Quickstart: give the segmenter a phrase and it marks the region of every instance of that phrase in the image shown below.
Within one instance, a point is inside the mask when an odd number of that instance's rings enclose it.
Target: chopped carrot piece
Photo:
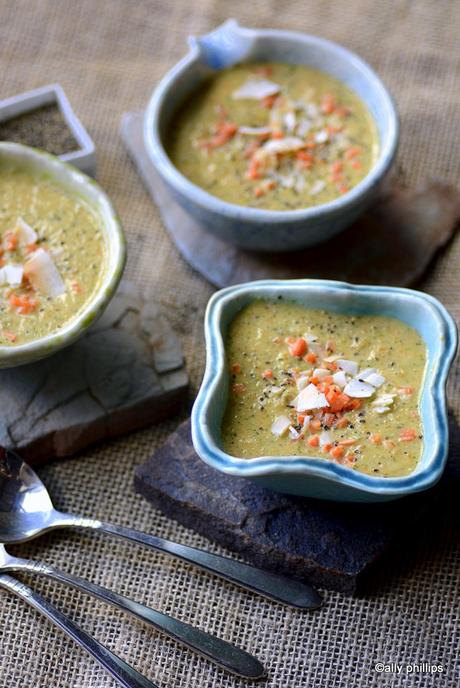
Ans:
[[[327,115],[332,113],[336,107],[336,102],[335,98],[333,94],[325,94],[322,99],[321,104],[321,111]]]
[[[302,413],[298,413],[297,416],[297,423],[301,425],[303,425],[304,422],[306,417],[306,414]]]
[[[8,251],[13,251],[17,248],[18,244],[18,237],[16,233],[12,231],[8,231],[4,234],[5,246],[5,250]]]
[[[254,69],[253,72],[262,76],[268,77],[272,76],[273,72],[273,68],[272,66],[267,64],[268,65],[265,65],[259,66]]]
[[[309,424],[309,428],[311,432],[320,431],[321,429],[321,424],[320,420],[316,419],[312,419]]]
[[[33,312],[37,305],[37,301],[31,298],[26,295],[19,296],[13,292],[9,296],[9,302],[11,307],[16,309],[18,313],[23,315],[27,315]]]
[[[380,433],[373,433],[375,434],[371,434],[369,438],[370,442],[371,442],[378,445],[382,443],[382,439]]]
[[[312,447],[316,447],[319,446],[319,436],[317,435],[312,435],[307,441],[308,445]]]
[[[338,365],[334,362],[329,362],[327,361],[323,363],[324,367],[331,371],[337,371],[338,367]]]
[[[360,148],[356,146],[352,146],[345,151],[345,158],[349,160],[352,159],[357,156],[361,153],[361,149]]]
[[[261,106],[267,109],[272,109],[274,105],[277,98],[277,94],[273,94],[275,95],[267,96],[261,100]]]
[[[284,133],[280,130],[274,130],[272,133],[272,138],[275,139],[280,139],[284,138]]]
[[[241,372],[241,366],[239,363],[235,363],[231,365],[231,371],[233,374],[237,374]]]
[[[232,390],[235,395],[239,395],[243,394],[246,390],[246,386],[244,384],[240,383],[234,383],[232,386]]]
[[[316,363],[317,359],[317,355],[313,352],[309,352],[305,357],[306,361],[312,364]]]
[[[333,446],[332,443],[328,443],[324,445],[322,449],[323,452],[326,453],[330,452]]]
[[[329,375],[328,375],[323,378],[323,381],[328,384],[333,384],[333,377]]]
[[[404,387],[398,388],[398,394],[406,395],[408,396],[412,394],[413,392],[413,388],[409,386],[408,387]]]
[[[337,428],[342,429],[348,427],[349,421],[344,417],[337,419],[335,426],[336,425]]]
[[[16,341],[17,337],[17,335],[12,332],[5,330],[4,329],[3,334],[8,340],[12,342]]]
[[[352,399],[349,405],[352,408],[349,410],[357,410],[361,408],[362,404],[362,400],[358,399]]]
[[[258,198],[264,196],[266,192],[262,187],[256,187],[254,190],[254,195]]]
[[[319,383],[319,379],[317,377],[313,376],[309,378],[309,383],[316,385],[320,384]]]
[[[345,452],[345,450],[343,446],[334,446],[330,451],[331,456],[335,459],[338,459],[342,457]]]
[[[82,293],[83,289],[79,282],[78,282],[74,280],[74,281],[71,282],[71,286],[72,290],[76,293]]]
[[[383,446],[388,449],[392,449],[396,447],[396,445],[394,441],[390,440],[384,440],[383,442]]]
[[[348,193],[349,189],[346,185],[341,185],[339,188],[339,192],[342,194],[344,194]]]
[[[356,443],[356,439],[352,438],[348,438],[350,439],[345,439],[338,442],[339,445],[344,447],[353,445]]]
[[[336,161],[332,163],[331,168],[332,173],[335,174],[342,172],[343,168],[343,164],[340,160],[336,160]]]
[[[413,429],[411,428],[407,428],[400,431],[399,436],[399,441],[411,441],[415,440],[417,436],[417,432]]]
[[[358,160],[353,160],[351,163],[351,167],[355,169],[360,169],[362,166],[360,161]]]
[[[289,345],[289,352],[292,356],[296,357],[300,357],[304,356],[307,352],[308,346],[306,340],[301,337],[296,339],[293,343]]]
[[[38,245],[35,243],[30,243],[32,244],[28,244],[25,249],[25,253],[28,254],[33,252],[37,250],[38,249]]]
[[[262,373],[262,377],[265,379],[272,379],[274,376],[274,374],[272,370],[271,369],[267,369]]]
[[[326,426],[331,427],[332,427],[333,424],[335,420],[335,416],[331,413],[326,413],[324,417],[324,422]]]
[[[252,180],[261,179],[260,168],[260,162],[257,158],[253,157],[250,161],[246,176],[248,179]]]
[[[222,146],[230,140],[236,133],[238,128],[236,124],[232,122],[228,121],[220,121],[215,129],[216,133],[212,136],[210,140],[202,143],[202,147],[209,149],[211,149]]]

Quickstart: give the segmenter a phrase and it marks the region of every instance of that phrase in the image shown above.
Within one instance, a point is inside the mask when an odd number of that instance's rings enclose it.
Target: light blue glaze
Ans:
[[[179,204],[213,234],[242,248],[271,251],[288,251],[313,245],[326,240],[346,227],[362,212],[373,198],[390,168],[395,156],[399,134],[398,118],[392,99],[381,81],[369,66],[357,56],[339,45],[315,36],[279,30],[255,30],[239,27],[235,20],[230,20],[205,37],[190,39],[191,50],[158,84],[147,107],[144,123],[144,139],[148,155]],[[345,83],[358,94],[368,107],[376,122],[380,139],[380,153],[378,161],[366,177],[345,195],[329,203],[307,209],[284,211],[277,211],[248,208],[225,202],[210,194],[193,183],[180,173],[167,156],[162,141],[172,114],[200,84],[218,70],[240,61],[281,61],[308,65],[329,73]]]
[[[91,298],[75,317],[54,333],[26,343],[13,346],[0,346],[0,368],[7,368],[30,363],[50,355],[81,337],[88,328],[104,311],[116,290],[124,269],[126,258],[126,240],[118,217],[110,200],[101,187],[92,179],[72,165],[62,161],[58,157],[34,148],[15,143],[0,142],[0,161],[9,161],[26,167],[38,174],[53,180],[71,194],[82,199],[95,209],[101,219],[101,228],[107,250],[107,262],[105,274],[99,286]]]
[[[192,412],[192,433],[195,450],[206,463],[225,473],[251,479],[266,487],[283,492],[331,500],[365,502],[392,500],[430,487],[435,484],[443,472],[448,452],[448,428],[445,389],[448,372],[457,347],[457,330],[453,319],[441,303],[427,294],[409,289],[374,286],[361,286],[333,281],[304,279],[300,280],[267,280],[229,287],[214,294],[208,305],[205,320],[207,360],[204,378]],[[335,463],[310,457],[262,457],[249,460],[230,456],[220,449],[220,428],[228,397],[228,374],[225,363],[224,342],[228,326],[239,310],[256,298],[274,299],[281,295],[285,299],[294,300],[308,307],[349,314],[371,314],[395,317],[415,328],[423,338],[428,350],[428,361],[423,384],[420,406],[424,438],[423,455],[415,471],[408,476],[395,478],[372,477]]]

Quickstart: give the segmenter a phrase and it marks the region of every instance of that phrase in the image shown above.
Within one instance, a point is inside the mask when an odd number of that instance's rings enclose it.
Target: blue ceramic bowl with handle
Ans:
[[[240,27],[235,20],[230,20],[208,35],[190,39],[190,51],[159,83],[152,96],[146,110],[144,122],[144,142],[149,157],[177,202],[205,228],[222,239],[244,249],[268,251],[288,251],[307,247],[329,239],[350,224],[370,203],[388,172],[395,157],[399,133],[398,117],[391,97],[382,82],[372,69],[356,55],[337,44],[315,36],[280,30],[257,30]],[[380,141],[380,153],[377,161],[366,177],[346,194],[326,204],[299,210],[275,211],[245,207],[223,201],[188,180],[173,164],[166,153],[163,141],[172,116],[177,109],[203,82],[219,70],[237,63],[252,61],[277,61],[306,65],[327,72],[354,90],[367,106],[376,123]]]
[[[214,468],[230,475],[251,479],[265,487],[282,492],[337,501],[374,502],[393,500],[431,487],[438,481],[444,469],[448,451],[448,425],[445,388],[448,372],[457,348],[457,328],[451,316],[440,302],[425,293],[403,288],[352,285],[344,282],[305,279],[301,280],[267,280],[229,287],[214,294],[208,305],[205,320],[207,360],[204,378],[192,412],[192,431],[194,447],[200,458]],[[261,457],[246,459],[231,456],[221,449],[220,430],[228,396],[229,380],[225,360],[225,338],[229,324],[242,308],[255,299],[276,299],[280,296],[312,308],[347,314],[369,314],[394,317],[415,328],[423,339],[427,348],[428,358],[420,399],[420,412],[425,440],[421,458],[415,470],[407,476],[391,478],[373,477],[336,463],[311,457]]]

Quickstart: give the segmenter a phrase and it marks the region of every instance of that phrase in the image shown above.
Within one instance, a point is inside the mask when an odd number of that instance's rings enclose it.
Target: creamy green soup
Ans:
[[[309,309],[293,302],[257,300],[245,307],[230,324],[226,344],[226,358],[230,379],[229,399],[222,425],[222,442],[224,450],[231,455],[249,459],[261,456],[308,456],[337,462],[367,474],[387,477],[407,475],[413,471],[421,456],[423,442],[419,402],[426,361],[426,348],[419,334],[405,323],[389,317],[345,315]]]
[[[59,329],[78,314],[92,297],[106,270],[106,249],[99,215],[82,200],[72,195],[51,180],[19,166],[3,163],[0,166],[0,344],[15,346],[40,338]]]
[[[361,99],[344,84],[325,73],[305,66],[282,63],[251,63],[239,65],[220,71],[184,103],[173,119],[166,136],[165,145],[172,162],[190,180],[207,191],[228,202],[252,207],[276,210],[298,209],[325,203],[346,193],[366,176],[377,159],[379,148],[378,133],[373,119]]]

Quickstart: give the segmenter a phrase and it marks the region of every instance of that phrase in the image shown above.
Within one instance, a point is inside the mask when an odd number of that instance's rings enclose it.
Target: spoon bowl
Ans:
[[[27,541],[56,526],[57,521],[62,517],[65,522],[65,516],[55,510],[48,492],[44,484],[30,466],[14,453],[6,450],[0,450],[3,454],[0,454],[0,542],[7,543],[17,543]]]

